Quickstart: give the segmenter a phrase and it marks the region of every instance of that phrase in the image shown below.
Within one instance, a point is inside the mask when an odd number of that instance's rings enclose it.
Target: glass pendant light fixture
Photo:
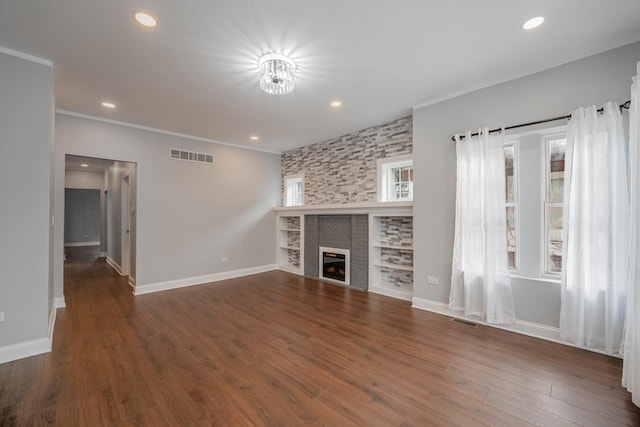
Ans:
[[[285,95],[291,93],[295,86],[294,75],[296,68],[295,62],[286,56],[278,54],[268,54],[259,59],[258,67],[259,65],[260,87],[264,92],[274,95]]]

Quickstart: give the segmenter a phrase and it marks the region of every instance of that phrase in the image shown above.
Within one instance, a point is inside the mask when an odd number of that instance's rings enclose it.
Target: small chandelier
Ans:
[[[259,65],[260,87],[264,92],[274,95],[285,95],[291,93],[295,87],[294,76],[296,65],[294,61],[284,55],[274,54],[268,54],[259,59],[258,67]]]

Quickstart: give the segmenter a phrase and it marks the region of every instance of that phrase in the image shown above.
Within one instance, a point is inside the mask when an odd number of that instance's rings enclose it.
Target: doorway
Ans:
[[[135,219],[137,163],[116,160],[93,158],[81,156],[65,155],[65,188],[69,187],[82,188],[98,190],[100,202],[99,249],[96,253],[96,257],[102,257],[120,276],[128,276],[128,283],[135,287],[136,257],[136,223]],[[65,233],[71,232],[75,225],[69,221],[65,221]],[[65,217],[67,217],[67,208],[65,199]]]

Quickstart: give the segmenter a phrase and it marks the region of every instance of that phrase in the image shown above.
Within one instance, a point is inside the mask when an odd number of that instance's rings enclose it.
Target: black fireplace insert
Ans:
[[[327,252],[323,251],[323,276],[327,278],[344,282],[346,281],[346,273],[345,254],[341,254],[333,252]]]

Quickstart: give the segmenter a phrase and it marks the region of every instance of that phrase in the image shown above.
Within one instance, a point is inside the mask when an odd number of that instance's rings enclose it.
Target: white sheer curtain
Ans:
[[[456,135],[457,169],[456,214],[451,286],[449,308],[455,310],[463,310],[465,314],[479,316],[489,323],[504,324],[514,323],[515,318],[508,262],[505,193],[505,166],[503,133],[490,135],[487,128],[483,128],[478,137],[472,137],[468,131],[463,139]]]
[[[640,288],[640,252],[637,247],[640,242],[639,228],[640,220],[640,211],[638,202],[640,197],[640,84],[638,80],[640,75],[640,61],[637,65],[638,75],[634,77],[631,89],[631,105],[629,111],[629,177],[630,211],[630,261],[627,302],[625,335],[621,351],[623,358],[623,368],[622,385],[626,387],[628,391],[632,392],[632,401],[636,406],[640,406]]]
[[[618,105],[614,103],[606,103],[601,114],[594,106],[574,111],[568,124],[565,160],[563,254],[564,265],[562,276],[561,296],[560,333],[563,338],[579,346],[600,349],[610,354],[619,353],[622,338],[626,305],[628,261],[629,208],[626,153],[622,117]]]

